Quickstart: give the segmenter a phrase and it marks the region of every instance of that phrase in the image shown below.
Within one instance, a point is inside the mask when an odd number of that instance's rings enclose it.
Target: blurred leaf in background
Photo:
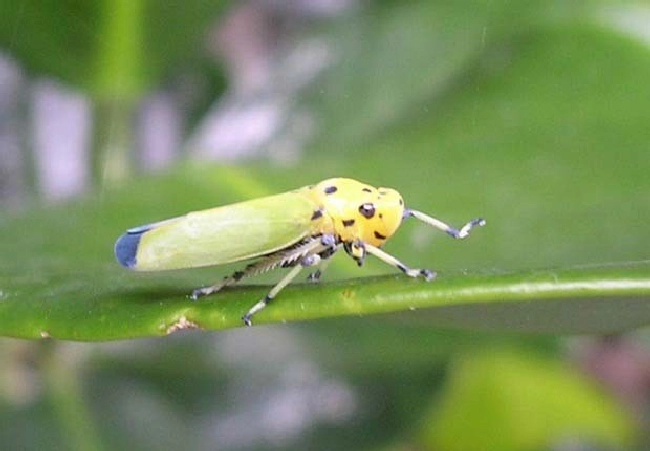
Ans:
[[[427,285],[401,277],[351,278],[392,272],[370,258],[363,269],[340,256],[318,286],[288,288],[259,322],[343,315],[352,317],[220,332],[184,332],[162,339],[83,344],[51,340],[31,343],[10,339],[2,341],[0,436],[7,449],[155,449],[184,446],[195,449],[513,449],[647,449],[650,399],[647,330],[632,332],[615,347],[591,341],[591,365],[582,367],[564,334],[625,331],[647,325],[650,314],[647,226],[650,210],[648,99],[650,67],[646,4],[623,1],[545,2],[406,2],[346,3],[328,9],[316,1],[278,3],[26,2],[0,7],[0,46],[20,69],[26,98],[32,82],[48,76],[92,105],[75,127],[91,122],[93,138],[82,149],[96,165],[92,188],[80,200],[57,206],[28,205],[0,214],[0,329],[8,336],[47,336],[101,340],[165,334],[183,324],[219,328],[236,326],[240,313],[269,288],[247,285],[193,305],[184,296],[193,288],[216,281],[233,267],[146,275],[127,273],[113,261],[112,243],[126,228],[209,207],[287,190],[335,175],[399,189],[408,205],[457,225],[480,214],[489,224],[466,242],[455,242],[419,224],[405,223],[385,249],[410,264],[439,270],[440,280]],[[175,136],[173,155],[184,153],[197,162],[174,164],[157,176],[134,170],[156,167],[147,150],[146,129],[153,136]],[[33,137],[17,101],[1,113],[19,128],[18,149],[27,169],[44,149],[28,150]],[[161,97],[174,120],[158,122],[144,112]],[[371,316],[357,314],[385,311],[385,300],[403,297],[402,313]],[[64,147],[74,134],[54,121],[47,143],[60,133]],[[569,282],[569,289],[553,301],[545,289]],[[205,159],[234,162],[241,166],[207,165]],[[40,172],[26,169],[36,192]],[[62,177],[74,177],[70,164],[63,164]],[[251,283],[270,283],[280,275],[272,274]],[[50,121],[64,110],[53,107]],[[530,335],[543,330],[557,335]]]
[[[529,449],[552,449],[582,443],[592,446],[610,448],[629,446],[633,433],[633,422],[628,412],[618,406],[597,387],[586,382],[578,372],[554,360],[516,351],[494,348],[479,355],[468,354],[452,362],[444,395],[436,403],[433,416],[428,423],[425,419],[425,440],[431,449],[459,450],[476,449],[501,451]]]

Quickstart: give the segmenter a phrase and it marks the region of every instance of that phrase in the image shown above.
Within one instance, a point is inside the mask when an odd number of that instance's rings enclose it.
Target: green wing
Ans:
[[[205,210],[192,212],[184,216],[128,230],[115,244],[115,255],[121,264],[135,270],[150,271],[218,265],[249,259],[285,248],[310,235],[310,222],[315,206],[310,200],[296,191]]]

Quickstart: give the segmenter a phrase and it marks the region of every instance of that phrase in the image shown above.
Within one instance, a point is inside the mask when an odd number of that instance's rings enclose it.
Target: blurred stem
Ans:
[[[81,386],[78,361],[78,355],[71,352],[69,346],[59,342],[49,341],[44,343],[41,372],[46,386],[46,392],[50,399],[55,416],[58,420],[61,428],[61,436],[67,439],[66,449],[84,451],[102,450],[101,442],[98,435],[92,415],[84,401]]]
[[[141,93],[143,78],[142,62],[143,58],[144,0],[103,0],[102,6],[101,22],[99,32],[100,38],[97,55],[97,65],[94,79],[96,92],[102,96],[116,97],[131,96]]]
[[[95,152],[93,160],[95,181],[109,183],[125,178],[131,170],[130,150],[133,146],[133,124],[134,110],[143,91],[143,61],[145,6],[145,0],[105,0],[101,3],[102,9],[101,20],[98,33],[100,37],[98,46],[93,89],[96,95],[97,103],[95,118]]]
[[[95,184],[100,186],[109,185],[117,181],[125,179],[132,171],[133,165],[132,156],[133,138],[134,106],[133,102],[123,102],[116,99],[109,99],[105,100],[97,100],[94,118],[95,125],[93,171]]]

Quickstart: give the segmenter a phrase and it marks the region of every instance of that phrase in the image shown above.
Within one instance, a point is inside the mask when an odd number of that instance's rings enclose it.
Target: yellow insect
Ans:
[[[225,278],[219,284],[194,290],[191,299],[211,294],[236,283],[245,277],[261,273],[280,267],[292,269],[241,318],[247,326],[251,326],[253,315],[260,311],[286,286],[295,278],[303,267],[321,266],[309,275],[309,280],[318,281],[331,256],[343,248],[361,267],[368,253],[412,277],[420,276],[429,282],[436,274],[428,269],[411,269],[380,248],[394,234],[404,219],[412,217],[443,231],[456,239],[466,238],[473,227],[485,225],[484,219],[473,219],[458,230],[417,210],[407,209],[399,192],[390,188],[377,188],[349,178],[331,178],[319,183],[276,195],[190,213],[183,216],[127,230],[115,243],[115,254],[118,262],[128,268],[140,271],[153,271],[218,265],[254,259],[253,263]]]

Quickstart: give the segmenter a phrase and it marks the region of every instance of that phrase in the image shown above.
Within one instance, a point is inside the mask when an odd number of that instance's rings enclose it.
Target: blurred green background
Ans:
[[[22,0],[0,3],[0,331],[8,337],[51,337],[37,342],[4,337],[0,343],[0,439],[3,449],[254,449],[515,450],[641,450],[650,448],[650,345],[647,330],[634,328],[650,321],[648,222],[650,218],[650,6],[634,1],[528,2],[375,2],[300,0],[283,2]],[[185,331],[162,338],[126,339],[163,333],[185,308],[190,289],[218,280],[232,268],[141,275],[126,272],[113,261],[112,243],[126,228],[200,209],[296,188],[332,176],[346,176],[399,189],[409,205],[458,226],[478,215],[489,221],[466,242],[455,242],[421,224],[406,223],[385,248],[411,265],[431,267],[459,282],[510,274],[522,280],[553,280],[576,268],[592,280],[602,274],[634,282],[639,290],[584,298],[579,285],[564,299],[534,305],[523,297],[496,310],[458,310],[474,318],[472,327],[440,329],[444,308],[213,331]],[[339,255],[319,287],[287,289],[287,302],[328,300],[323,296],[366,283],[411,284],[403,278],[355,279],[394,272],[370,258],[363,269]],[[268,288],[248,285],[219,297],[233,302],[222,308],[214,298],[191,311],[202,319],[220,321],[223,311],[241,312]],[[539,334],[541,318],[562,324],[563,335]],[[55,326],[73,338],[122,341],[91,343],[56,340]],[[606,304],[610,328],[590,309]],[[263,285],[279,279],[271,273],[250,282]],[[585,329],[613,332],[606,336],[580,335]],[[271,308],[281,313],[282,294]]]

